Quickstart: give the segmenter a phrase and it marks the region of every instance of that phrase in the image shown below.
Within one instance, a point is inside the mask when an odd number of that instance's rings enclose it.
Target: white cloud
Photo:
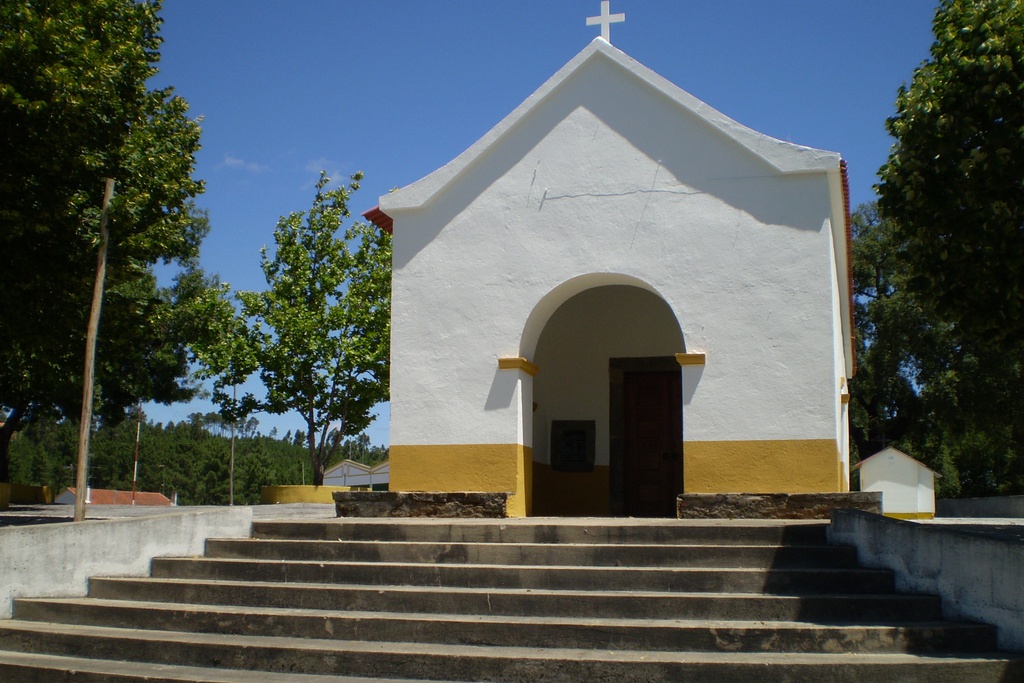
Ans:
[[[236,168],[252,173],[261,173],[270,169],[268,166],[254,162],[248,162],[240,158],[227,154],[219,167]]]
[[[325,157],[321,157],[310,161],[305,166],[305,170],[313,176],[310,180],[303,188],[314,187],[320,175],[321,170],[326,172],[331,181],[327,188],[335,188],[349,180],[349,174],[344,173],[336,162],[330,160]]]

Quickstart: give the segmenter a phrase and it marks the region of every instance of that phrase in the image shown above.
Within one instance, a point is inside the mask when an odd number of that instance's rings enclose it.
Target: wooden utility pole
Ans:
[[[114,191],[114,179],[107,178],[103,197],[100,227],[100,241],[90,314],[87,331],[86,350],[83,383],[83,402],[80,426],[76,489],[75,522],[85,521],[85,506],[88,489],[88,457],[93,407],[95,353],[100,314],[102,304],[108,245],[109,238],[107,225],[109,204]]]

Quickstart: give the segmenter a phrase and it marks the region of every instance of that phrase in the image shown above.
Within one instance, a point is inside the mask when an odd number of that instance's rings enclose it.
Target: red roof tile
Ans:
[[[393,234],[393,219],[385,214],[378,205],[362,214],[362,216],[368,220],[377,227],[389,234]]]
[[[98,489],[90,489],[88,504],[99,505],[132,505],[132,491],[125,491]],[[171,506],[171,501],[161,493],[151,492],[144,492],[136,491],[134,505],[159,506]],[[68,491],[75,495],[75,487],[68,487]]]

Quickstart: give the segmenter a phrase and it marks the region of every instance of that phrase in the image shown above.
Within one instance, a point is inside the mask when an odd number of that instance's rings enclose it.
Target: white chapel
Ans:
[[[396,491],[508,491],[510,514],[673,516],[678,493],[839,492],[849,490],[847,381],[854,371],[851,317],[850,227],[845,165],[838,154],[771,139],[724,116],[598,37],[472,147],[425,178],[384,196],[367,217],[393,234],[390,488]]]

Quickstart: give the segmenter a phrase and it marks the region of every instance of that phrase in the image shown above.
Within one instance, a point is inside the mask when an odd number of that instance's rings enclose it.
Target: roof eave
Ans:
[[[392,217],[385,213],[379,205],[362,213],[362,216],[379,229],[389,234],[393,234],[393,221]]]

